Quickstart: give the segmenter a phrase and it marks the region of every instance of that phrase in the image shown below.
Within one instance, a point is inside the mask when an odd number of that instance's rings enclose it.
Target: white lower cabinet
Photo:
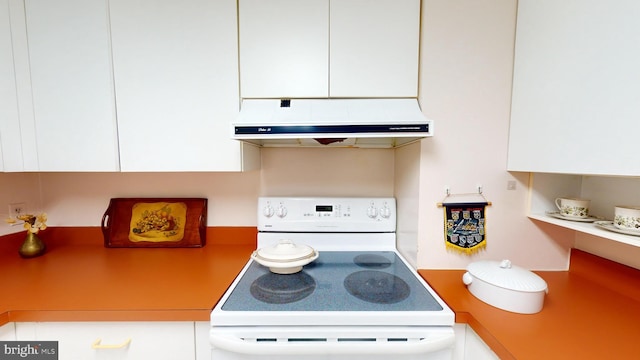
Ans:
[[[0,326],[0,341],[11,341],[16,340],[15,327],[15,323],[7,323],[7,324]]]
[[[58,341],[59,360],[89,360],[93,359],[144,360],[149,359],[160,360],[164,359],[169,360],[195,359],[194,322],[183,322],[32,322],[16,323],[16,340],[30,341],[34,340],[49,341]]]
[[[211,349],[209,339],[210,323],[206,321],[190,322],[32,322],[10,323],[0,326],[0,340],[7,341],[15,340],[24,341],[58,341],[59,360],[90,360],[94,359],[107,360],[144,360],[148,359],[161,360],[181,360],[186,359],[211,360]],[[456,337],[456,342],[453,360],[494,360],[499,358],[467,324],[455,324],[454,329]]]
[[[453,360],[499,360],[499,358],[479,336],[474,332],[472,328],[465,324],[455,324],[454,329],[456,337],[456,342]]]
[[[465,360],[499,360],[499,358],[479,336],[468,326],[466,326],[465,347]]]
[[[211,325],[209,321],[200,321],[195,323],[195,356],[196,360],[212,360],[212,353],[209,334],[210,334]]]

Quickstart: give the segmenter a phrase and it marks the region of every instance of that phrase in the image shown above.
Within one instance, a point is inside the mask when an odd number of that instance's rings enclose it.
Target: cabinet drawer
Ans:
[[[156,360],[195,359],[195,353],[194,322],[45,322],[43,323],[16,323],[16,331],[18,340],[30,341],[28,340],[58,341],[59,360],[117,359],[136,360],[152,359]]]

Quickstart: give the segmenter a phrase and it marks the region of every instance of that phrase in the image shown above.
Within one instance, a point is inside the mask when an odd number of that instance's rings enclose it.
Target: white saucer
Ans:
[[[612,221],[596,221],[595,224],[596,226],[606,230],[627,235],[640,236],[640,230],[622,229],[618,228],[614,225]]]
[[[546,215],[556,218],[560,219],[565,220],[580,222],[585,222],[589,223],[594,222],[598,220],[604,220],[601,218],[593,216],[589,216],[585,218],[580,218],[565,216],[561,214],[557,211],[548,211],[547,210]]]

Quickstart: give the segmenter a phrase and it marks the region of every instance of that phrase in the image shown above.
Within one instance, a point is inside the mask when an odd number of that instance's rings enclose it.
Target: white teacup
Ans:
[[[590,200],[570,197],[555,198],[555,203],[560,212],[561,216],[576,218],[586,218],[589,216],[588,212],[589,210]]]
[[[615,206],[614,215],[614,219],[613,223],[615,227],[625,230],[635,230],[640,231],[640,206],[635,206],[619,205]]]

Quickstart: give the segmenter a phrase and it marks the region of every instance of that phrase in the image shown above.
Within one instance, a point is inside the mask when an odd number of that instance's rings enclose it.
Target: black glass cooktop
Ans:
[[[253,261],[223,305],[221,310],[230,311],[410,311],[439,311],[443,309],[439,304],[399,257],[393,251],[373,252],[333,251],[321,251],[319,257],[312,263],[305,266],[301,272],[287,275],[270,273],[269,269]]]

